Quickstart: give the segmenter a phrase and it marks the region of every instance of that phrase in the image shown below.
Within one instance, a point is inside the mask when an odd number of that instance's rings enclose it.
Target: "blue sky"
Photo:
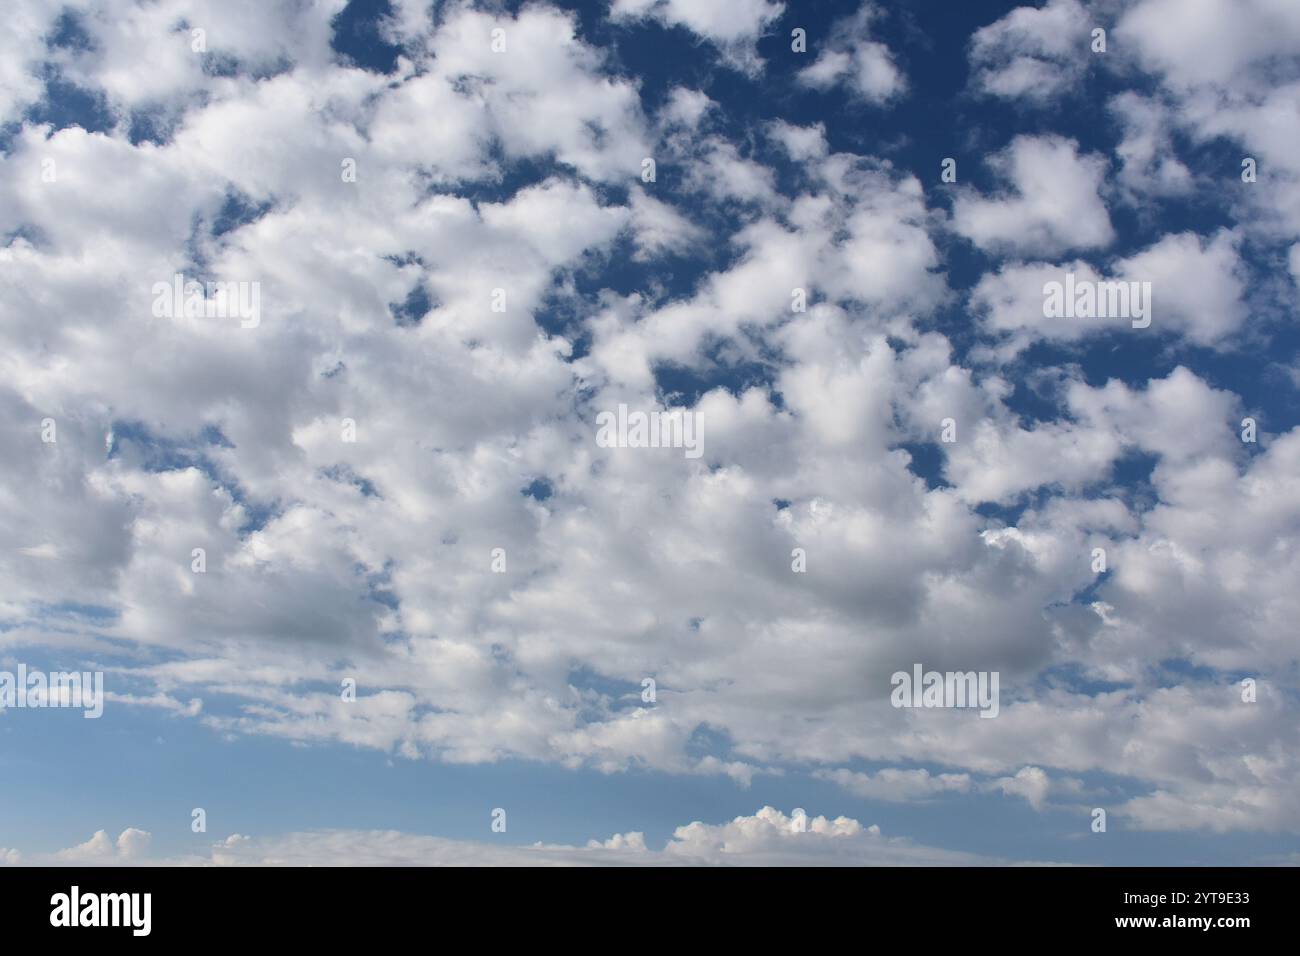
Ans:
[[[1046,4],[849,2],[325,3],[310,11],[245,3],[20,0],[0,106],[0,330],[5,350],[0,405],[10,459],[0,473],[0,669],[104,670],[105,716],[12,707],[0,714],[0,806],[0,860],[105,862],[446,861],[461,850],[486,862],[723,862],[1241,864],[1300,860],[1295,572],[1300,571],[1300,342],[1295,325],[1300,277],[1300,24],[1285,2],[1205,0],[1181,20],[1169,0],[1052,0]],[[1043,318],[1041,284],[1069,273],[1152,283],[1152,327]],[[1002,674],[1000,716],[890,708],[889,674],[912,665]],[[699,415],[705,454],[696,462],[671,449],[598,446],[594,419],[619,404]],[[257,284],[258,321],[150,313],[151,290],[174,277]],[[805,834],[786,825],[795,807],[823,820]],[[190,832],[191,808],[207,810],[208,832]],[[1089,829],[1094,807],[1110,814],[1106,834]]]

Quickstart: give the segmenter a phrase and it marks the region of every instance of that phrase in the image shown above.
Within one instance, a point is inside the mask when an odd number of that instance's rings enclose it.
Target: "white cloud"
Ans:
[[[864,3],[856,14],[837,23],[831,29],[829,41],[813,63],[798,73],[798,82],[815,89],[825,90],[842,84],[855,96],[872,105],[882,105],[902,95],[908,89],[906,80],[887,45],[871,38],[871,25],[881,14],[873,3]]]
[[[42,97],[43,85],[35,73],[40,54],[44,49],[44,38],[54,27],[56,19],[65,5],[59,0],[49,0],[49,2],[16,5],[7,11],[6,28],[0,35],[0,123],[14,122],[22,110]]]
[[[1022,774],[1123,774],[1135,794],[1119,811],[1140,827],[1297,830],[1295,707],[1285,675],[1295,652],[1299,435],[1263,418],[1256,449],[1238,440],[1243,400],[1183,367],[1150,379],[1088,384],[1076,368],[993,369],[929,324],[951,297],[940,242],[945,224],[919,179],[877,157],[835,151],[825,129],[781,123],[731,136],[705,93],[679,88],[647,119],[636,79],[576,33],[575,18],[540,4],[500,17],[453,5],[434,26],[403,5],[404,62],[387,78],[329,61],[326,5],[301,9],[301,36],[271,12],[240,37],[247,62],[290,57],[273,77],[199,77],[153,35],[137,62],[161,65],[116,76],[124,31],[159,7],[85,22],[103,54],[61,53],[81,80],[101,86],[116,117],[145,102],[175,114],[174,136],[133,146],[121,124],[107,134],[22,126],[0,163],[10,172],[57,160],[58,181],[0,175],[0,266],[22,278],[0,286],[0,459],[4,654],[39,648],[112,664],[111,705],[152,706],[226,734],[263,734],[303,744],[347,742],[406,758],[475,763],[516,757],[576,768],[727,775],[741,785],[796,764],[872,799],[956,798],[994,779],[1034,797]],[[952,226],[982,249],[1035,260],[997,264],[975,290],[980,329],[1008,359],[1036,340],[1079,341],[1091,327],[1042,323],[1041,282],[1063,268],[1154,283],[1153,333],[1224,349],[1247,327],[1240,250],[1267,227],[1293,265],[1289,84],[1219,90],[1284,42],[1251,35],[1224,69],[1151,54],[1167,87],[1111,103],[1123,126],[1117,171],[1130,203],[1182,189],[1178,167],[1158,159],[1180,132],[1238,137],[1263,159],[1257,202],[1282,211],[1208,236],[1179,231],[1103,263],[1061,257],[1111,248],[1104,159],[1059,136],[1020,137],[993,160],[1007,193],[958,192]],[[785,816],[765,811],[726,825],[692,824],[659,851],[626,834],[594,848],[539,848],[535,859],[953,861],[837,819],[788,837]],[[659,409],[664,362],[713,386],[691,404],[705,419],[704,460],[596,447],[593,415],[622,401]],[[890,708],[888,674],[917,661],[1001,671],[1005,700],[995,722]],[[216,851],[221,860],[461,858],[490,851],[393,834],[238,839]],[[151,286],[178,271],[261,283],[261,326],[151,316]],[[905,81],[859,18],[809,69],[872,100],[899,95]],[[707,18],[722,8],[636,5],[626,11],[696,27],[738,56],[769,23],[770,3],[729,24]],[[1220,674],[1169,687],[1157,664],[1170,658],[1272,678],[1258,705],[1243,705]],[[1039,675],[1069,665],[1120,687],[1098,695],[1042,686]],[[956,420],[958,443],[940,447],[944,486],[932,487],[916,473],[945,416]],[[106,861],[138,860],[142,838],[96,836],[73,852]],[[1114,464],[1127,454],[1155,456],[1155,469],[1140,491],[1115,486]],[[666,271],[629,289],[610,267],[623,250]],[[266,212],[218,236],[211,227],[234,196]],[[1017,386],[1042,389],[1059,414],[1035,421],[1014,402]],[[704,724],[730,740],[732,752],[700,758],[689,744]],[[988,502],[1025,507],[1012,527],[975,509]],[[1113,571],[1099,582],[1088,561],[1104,545]],[[491,53],[490,30],[499,23],[515,56]],[[636,687],[653,674],[659,702],[642,707]],[[638,183],[645,155],[661,162],[657,184]],[[520,493],[543,477],[554,493],[543,502]],[[357,183],[340,180],[342,158],[357,159]],[[20,78],[10,110],[38,94]],[[808,573],[791,573],[793,548],[806,549]],[[189,570],[194,547],[207,550],[207,573]],[[492,549],[507,551],[508,573],[491,572]],[[360,687],[354,703],[335,690],[350,675]],[[39,441],[48,416],[59,440]]]
[[[829,148],[826,139],[826,131],[823,123],[800,127],[778,120],[769,125],[768,130],[773,139],[779,142],[791,159],[797,162],[825,158]]]
[[[674,87],[658,115],[659,122],[667,127],[676,124],[692,130],[696,129],[708,112],[717,109],[718,104],[703,92],[682,87]]]
[[[1300,90],[1300,8],[1287,0],[1201,0],[1187,5],[1170,0],[1142,0],[1126,9],[1114,29],[1117,44],[1132,50],[1132,64],[1158,78],[1169,101],[1178,129],[1200,144],[1228,137],[1241,145],[1243,157],[1252,157],[1265,172],[1258,188],[1238,190],[1240,167],[1222,171],[1222,179],[1232,184],[1226,198],[1239,208],[1237,219],[1270,238],[1300,237],[1300,125],[1295,122],[1295,106]]]
[[[1051,790],[1051,780],[1041,768],[1029,766],[1023,768],[1013,776],[1000,778],[992,785],[1005,794],[1024,798],[1035,811],[1041,811]]]
[[[1240,76],[1250,65],[1269,58],[1300,53],[1300,10],[1287,0],[1198,0],[1188,4],[1175,0],[1142,0],[1126,10],[1116,27],[1116,35],[1139,46],[1142,67],[1165,74],[1173,85],[1184,88],[1209,83],[1223,83]]]
[[[1189,232],[1165,236],[1146,249],[1116,261],[1100,272],[1082,259],[1059,264],[1010,262],[983,276],[971,293],[971,303],[987,330],[1000,338],[993,351],[1006,359],[1037,341],[1074,342],[1106,332],[1135,337],[1178,334],[1199,345],[1231,348],[1246,319],[1245,282],[1237,250],[1240,234],[1223,230],[1205,239]],[[1149,327],[1134,327],[1135,317],[1048,317],[1044,315],[1045,287],[1050,283],[1064,284],[1068,274],[1074,274],[1076,284],[1105,282],[1150,283]]]
[[[634,190],[631,199],[631,219],[638,259],[650,259],[668,252],[678,255],[685,254],[706,235],[704,231],[671,206],[649,195],[641,190]]]
[[[1124,137],[1116,149],[1121,165],[1118,175],[1119,182],[1140,200],[1150,196],[1164,197],[1184,195],[1194,188],[1193,178],[1187,166],[1175,156],[1172,132],[1175,112],[1169,105],[1154,98],[1127,91],[1110,99],[1109,108],[1124,127]]]
[[[1041,7],[1020,6],[997,21],[979,29],[972,36],[970,54],[972,81],[981,92],[994,96],[1024,100],[1041,105],[1055,99],[1079,84],[1093,56],[1089,43],[1091,26],[1085,7],[1076,0],[1051,0]]]
[[[914,769],[884,768],[873,774],[855,772],[842,769],[815,772],[815,776],[838,784],[854,795],[867,799],[904,803],[912,803],[948,793],[968,793],[971,788],[971,777],[967,774],[940,773],[932,775],[927,769]]]
[[[103,829],[99,830],[85,843],[55,853],[56,860],[65,863],[90,864],[116,864],[139,861],[148,856],[151,843],[151,833],[134,828],[126,828],[114,842]]]
[[[968,189],[961,191],[954,202],[953,225],[956,231],[983,249],[1045,255],[1076,249],[1104,248],[1113,241],[1114,231],[1100,193],[1107,166],[1103,156],[1079,154],[1077,142],[1057,136],[1017,136],[1007,148],[990,159],[990,164],[1011,186],[1010,192],[1002,196],[981,196]]]

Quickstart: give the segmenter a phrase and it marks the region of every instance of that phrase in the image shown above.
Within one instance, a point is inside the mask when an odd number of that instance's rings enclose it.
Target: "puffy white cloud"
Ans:
[[[427,43],[433,69],[431,84],[449,84],[461,95],[480,107],[475,120],[478,137],[490,135],[500,142],[508,157],[553,155],[557,161],[572,166],[584,175],[599,179],[632,180],[639,172],[642,157],[649,155],[636,87],[630,82],[605,75],[603,52],[578,40],[573,17],[548,6],[526,7],[513,19],[461,7],[440,26]],[[494,53],[491,43],[493,29],[504,30],[506,51]],[[428,146],[436,158],[439,139]],[[433,107],[446,93],[439,89]]]
[[[800,127],[778,120],[769,125],[769,133],[783,148],[792,160],[799,162],[824,158],[828,151],[825,126],[820,123],[809,126]]]
[[[128,828],[121,833],[116,842],[116,848],[119,855],[126,859],[135,859],[148,855],[152,838],[150,833],[136,828]]]
[[[821,48],[815,61],[797,74],[799,82],[812,88],[824,90],[842,84],[857,98],[874,105],[882,105],[902,95],[907,89],[907,81],[887,45],[871,38],[871,24],[882,14],[874,4],[864,3],[854,15],[839,22],[832,27],[829,42]]]
[[[1173,85],[1184,87],[1231,81],[1254,64],[1272,57],[1282,57],[1300,52],[1300,11],[1286,0],[1193,0],[1188,4],[1175,0],[1141,0],[1125,11],[1116,27],[1117,35],[1139,47],[1142,67],[1164,74]]]
[[[1279,232],[1288,239],[1300,235],[1300,125],[1295,121],[1300,85],[1300,10],[1286,0],[1200,0],[1186,5],[1169,0],[1142,0],[1125,10],[1115,28],[1117,42],[1133,50],[1134,65],[1158,77],[1171,104],[1178,128],[1200,143],[1227,137],[1237,141],[1262,170],[1259,187],[1238,191],[1240,167],[1222,170],[1220,182],[1232,183],[1230,197],[1244,208],[1237,218],[1263,232]]]
[[[696,129],[709,112],[717,109],[718,105],[706,94],[697,90],[691,90],[684,87],[674,87],[657,116],[661,125],[670,127],[675,124],[692,130]]]
[[[1016,8],[997,21],[977,30],[971,38],[970,59],[974,86],[985,94],[1043,104],[1056,98],[1080,82],[1093,56],[1089,45],[1090,23],[1085,7],[1076,0],[1050,0],[1041,7],[1025,6]]]
[[[682,255],[687,253],[705,237],[706,233],[670,205],[655,198],[638,189],[632,194],[630,219],[634,233],[634,241],[637,247],[637,258],[644,260],[651,259],[667,253]]]
[[[40,99],[43,92],[43,85],[35,69],[45,48],[44,38],[54,29],[58,16],[65,6],[61,0],[14,5],[8,12],[6,28],[0,36],[0,123],[14,122],[22,110]]]
[[[1006,358],[1038,341],[1073,342],[1108,332],[1137,336],[1178,334],[1199,345],[1231,348],[1248,315],[1244,297],[1246,284],[1237,249],[1241,234],[1223,229],[1211,237],[1200,237],[1190,232],[1165,236],[1145,250],[1115,261],[1102,273],[1082,259],[1059,264],[1009,262],[982,277],[971,293],[971,303],[987,330],[998,339],[991,351]],[[1067,276],[1073,274],[1075,286],[1127,283],[1128,313],[1119,315],[1045,316],[1048,288],[1054,283],[1064,292]]]
[[[795,314],[796,290],[803,290],[805,302],[814,302],[818,294],[863,305],[880,320],[906,328],[909,317],[931,313],[947,296],[921,187],[914,177],[900,177],[889,168],[836,155],[809,164],[817,191],[790,202],[772,192],[764,195],[785,217],[765,216],[740,229],[731,239],[738,255],[731,266],[708,276],[690,299],[669,301],[643,315],[608,313],[595,322],[591,357],[580,365],[595,382],[604,377],[615,386],[648,387],[657,361],[694,362],[701,344],[718,336],[735,336],[741,349],[745,332],[777,327]],[[728,189],[740,192],[746,176],[738,172]]]
[[[1079,154],[1077,142],[1052,135],[1016,137],[1008,147],[990,159],[990,165],[1010,184],[1010,192],[1001,196],[982,196],[968,189],[959,193],[953,204],[953,226],[957,232],[984,249],[1022,254],[1032,252],[1044,255],[1077,249],[1105,248],[1115,236],[1100,190],[1108,166],[1103,156]]]
[[[56,860],[65,863],[90,864],[118,864],[139,861],[148,856],[151,843],[151,834],[146,831],[129,827],[122,832],[114,842],[103,829],[99,830],[85,843],[57,852],[54,856]]]
[[[1140,200],[1148,196],[1168,197],[1186,194],[1195,186],[1190,171],[1174,154],[1172,131],[1174,120],[1173,111],[1169,105],[1151,97],[1146,97],[1132,91],[1127,91],[1112,98],[1108,107],[1124,127],[1124,136],[1116,149],[1121,165],[1118,175],[1119,182]]]
[[[1041,768],[1029,766],[1023,768],[1013,776],[1000,778],[994,782],[994,786],[1005,794],[1022,797],[1036,810],[1042,810],[1051,788],[1050,778]]]

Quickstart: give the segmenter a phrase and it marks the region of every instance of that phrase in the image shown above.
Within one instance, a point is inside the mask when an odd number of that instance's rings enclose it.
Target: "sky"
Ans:
[[[640,0],[529,3],[404,0],[14,0],[0,42],[0,768],[0,864],[442,864],[633,865],[1294,864],[1300,861],[1300,334],[1300,7],[1291,0],[1050,0],[1043,4]],[[4,698],[4,677],[25,671],[102,673],[103,716]],[[915,671],[996,677],[995,706],[899,706],[898,678]],[[649,447],[625,423],[660,412],[687,429]],[[1048,307],[1052,286],[1101,292],[1063,314]]]

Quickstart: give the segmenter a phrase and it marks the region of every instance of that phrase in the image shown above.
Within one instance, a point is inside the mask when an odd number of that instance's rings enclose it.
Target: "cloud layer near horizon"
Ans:
[[[50,865],[159,866],[687,866],[710,865],[769,866],[912,866],[1001,865],[1008,861],[917,845],[905,839],[884,837],[877,826],[865,827],[853,818],[786,814],[768,806],[717,826],[696,821],[678,828],[662,850],[649,849],[641,832],[619,834],[581,846],[550,845],[514,846],[478,841],[456,840],[392,831],[319,830],[256,838],[236,834],[208,845],[202,852],[172,857],[150,856],[148,833],[130,827],[114,841],[101,829],[82,845],[28,859],[0,847],[0,864]]]

